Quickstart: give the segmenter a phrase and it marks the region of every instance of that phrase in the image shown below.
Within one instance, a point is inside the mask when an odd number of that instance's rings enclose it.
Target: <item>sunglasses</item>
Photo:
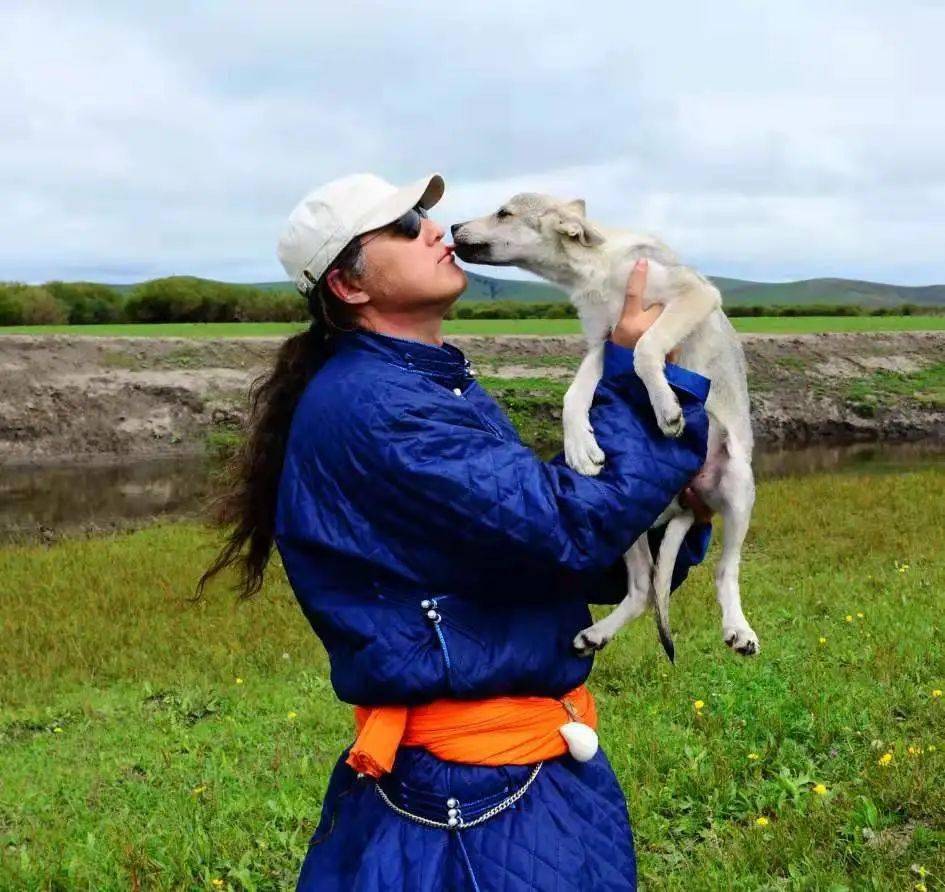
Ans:
[[[362,247],[376,237],[386,231],[392,231],[396,234],[404,236],[412,240],[419,236],[422,226],[422,220],[428,217],[426,209],[418,204],[409,210],[395,221],[380,228],[360,242]]]

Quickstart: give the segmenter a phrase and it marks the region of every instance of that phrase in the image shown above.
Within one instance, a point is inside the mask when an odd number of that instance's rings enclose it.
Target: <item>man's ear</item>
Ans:
[[[604,243],[605,239],[602,233],[581,216],[571,213],[567,213],[563,208],[554,227],[556,231],[578,242],[585,247],[595,247]]]
[[[334,269],[329,272],[327,278],[327,283],[330,289],[339,299],[348,304],[353,304],[366,303],[369,299],[369,295],[365,292],[349,281],[347,276],[338,269]]]

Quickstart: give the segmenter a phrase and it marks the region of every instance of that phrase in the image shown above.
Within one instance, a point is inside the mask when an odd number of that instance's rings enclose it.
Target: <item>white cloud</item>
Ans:
[[[221,5],[29,3],[11,8],[0,36],[0,279],[92,278],[116,281],[183,272],[247,281],[283,278],[272,247],[281,222],[297,198],[317,182],[356,170],[373,170],[403,182],[440,169],[450,186],[437,215],[445,222],[482,214],[516,191],[532,190],[586,197],[591,214],[610,224],[655,231],[705,272],[768,280],[830,274],[918,284],[944,281],[939,232],[945,222],[945,73],[938,62],[945,9],[930,3],[759,4],[743,0],[718,7],[679,0],[638,10],[625,4],[544,2],[457,4],[295,3],[275,1]]]

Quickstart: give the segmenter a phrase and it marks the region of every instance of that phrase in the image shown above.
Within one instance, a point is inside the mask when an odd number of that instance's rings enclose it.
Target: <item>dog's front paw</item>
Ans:
[[[594,625],[579,632],[573,641],[573,647],[579,656],[585,657],[604,648],[609,642],[612,636],[605,633]]]
[[[673,396],[672,400],[667,400],[665,404],[656,408],[657,423],[663,434],[668,437],[677,438],[682,434],[685,427],[685,421],[681,408],[677,399]]]
[[[573,469],[587,476],[596,476],[600,471],[606,458],[596,441],[591,430],[579,429],[571,433],[566,434],[564,440],[564,449],[566,462]]]
[[[726,645],[736,652],[745,656],[754,656],[760,652],[760,646],[757,635],[748,625],[743,626],[723,627],[723,638]]]

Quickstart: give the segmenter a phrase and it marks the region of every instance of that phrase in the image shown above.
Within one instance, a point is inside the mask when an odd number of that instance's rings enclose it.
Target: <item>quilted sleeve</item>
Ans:
[[[498,436],[470,402],[444,388],[413,379],[382,385],[373,396],[370,411],[356,413],[346,431],[347,473],[363,475],[351,498],[355,514],[347,522],[370,541],[371,558],[405,577],[455,590],[480,591],[499,580],[519,586],[531,579],[548,579],[552,570],[563,580],[589,579],[608,571],[698,471],[705,459],[708,422],[704,407],[709,380],[680,368],[667,374],[682,404],[687,426],[679,439],[668,439],[659,431],[645,389],[632,368],[632,351],[609,342],[604,375],[596,392],[590,420],[607,459],[598,477],[585,477],[560,462],[542,462],[526,445]]]

